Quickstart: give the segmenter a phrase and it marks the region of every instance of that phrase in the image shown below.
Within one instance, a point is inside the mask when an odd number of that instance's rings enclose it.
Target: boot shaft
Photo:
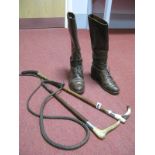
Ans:
[[[92,14],[88,16],[89,26],[90,36],[91,40],[91,44],[93,53],[92,52],[93,60],[93,65],[94,65],[99,68],[102,68],[106,66],[107,62],[109,46],[109,42],[108,27],[108,23],[104,20]]]
[[[68,28],[70,35],[71,41],[72,55],[71,57],[75,60],[75,59],[79,59],[80,58],[81,60],[80,49],[79,41],[78,39],[77,28],[75,16],[72,12],[68,12],[67,16],[68,22]]]
[[[104,20],[92,14],[88,16],[89,26],[91,40],[92,46],[93,49],[102,50],[109,50],[109,42],[108,27],[108,23]]]

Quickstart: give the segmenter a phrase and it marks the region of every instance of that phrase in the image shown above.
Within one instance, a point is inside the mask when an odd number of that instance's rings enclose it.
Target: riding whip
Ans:
[[[37,71],[29,70],[30,71],[25,71],[21,72],[20,76],[33,76],[38,78],[41,80],[41,84],[33,92],[30,96],[27,102],[27,107],[28,111],[32,113],[34,115],[40,118],[40,127],[41,133],[44,139],[50,144],[58,148],[67,150],[71,150],[79,148],[87,142],[89,137],[89,133],[88,128],[99,138],[101,139],[105,138],[107,134],[117,127],[119,126],[120,122],[122,122],[121,119],[117,119],[118,121],[108,127],[104,129],[100,129],[95,126],[86,118],[80,113],[75,109],[59,96],[56,94],[62,90],[63,90],[76,97],[78,96],[74,94],[65,88],[64,89],[64,84],[49,80],[44,76]],[[54,142],[50,139],[49,138],[44,129],[43,119],[67,119],[75,122],[79,124],[85,129],[86,135],[84,139],[78,144],[70,146],[66,146],[61,144],[58,144]],[[76,116],[79,120],[67,117],[61,116],[57,117],[51,116],[47,116],[43,115],[43,113],[45,106],[54,96],[64,107],[65,107]],[[37,114],[33,112],[30,108],[29,103],[32,97],[37,91],[40,87],[43,87],[50,95],[45,98],[40,109],[40,114]],[[54,92],[50,89],[49,89],[47,85],[53,85],[58,88],[58,90]],[[78,98],[85,102],[85,98]],[[111,113],[107,113],[111,116],[113,116],[109,114]],[[113,115],[115,119],[116,119],[114,115]]]
[[[111,110],[105,108],[102,103],[93,101],[83,96],[76,93],[71,90],[64,87],[63,86],[62,90],[69,94],[70,94],[75,97],[81,100],[87,104],[95,108],[111,117],[117,120],[120,120],[121,123],[125,123],[129,117],[131,113],[131,107],[129,106],[127,106],[127,110],[123,115],[116,113]],[[49,79],[40,73],[41,72],[30,70],[32,71],[23,71],[22,74],[25,75],[32,75],[41,79],[45,80],[50,81]],[[52,81],[53,85],[55,82],[56,81]]]

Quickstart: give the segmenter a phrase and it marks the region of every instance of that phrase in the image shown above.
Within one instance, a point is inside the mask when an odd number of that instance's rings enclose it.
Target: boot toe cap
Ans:
[[[115,95],[119,94],[120,90],[116,85],[114,87],[113,85],[111,86],[106,87],[107,90],[110,94]]]
[[[101,84],[102,88],[103,88],[108,92],[113,95],[118,95],[120,90],[119,88],[115,82],[112,78],[108,78],[108,79],[101,81]]]
[[[79,94],[82,94],[84,91],[84,81],[81,79],[72,79],[72,82],[71,80],[69,85],[70,89]]]

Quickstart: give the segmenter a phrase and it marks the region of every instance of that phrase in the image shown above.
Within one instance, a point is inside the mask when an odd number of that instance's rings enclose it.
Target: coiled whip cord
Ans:
[[[48,89],[46,85],[47,84],[52,84],[51,81],[47,81],[47,80],[40,79],[41,81],[41,82],[38,87],[34,90],[28,98],[26,102],[27,108],[28,111],[33,115],[37,117],[39,117],[39,121],[40,129],[41,134],[45,141],[51,145],[57,148],[65,150],[72,150],[77,149],[83,146],[88,140],[90,135],[90,131],[86,124],[79,120],[75,118],[64,116],[54,116],[44,115],[44,111],[45,107],[50,100],[54,97],[54,95],[59,93],[64,86],[64,84],[62,83],[58,83],[56,82],[52,85],[58,84],[59,87],[56,88],[58,88],[54,93],[53,91]],[[85,133],[85,135],[83,139],[78,143],[70,146],[61,144],[55,142],[51,139],[50,139],[45,130],[44,123],[44,119],[59,119],[72,121],[78,124],[84,129]],[[31,109],[30,106],[30,101],[36,92],[42,87],[49,92],[50,90],[50,95],[47,96],[43,101],[40,108],[40,113],[38,114]],[[24,72],[23,72],[19,75],[22,76],[29,76],[38,77],[37,75],[31,74],[24,74]]]

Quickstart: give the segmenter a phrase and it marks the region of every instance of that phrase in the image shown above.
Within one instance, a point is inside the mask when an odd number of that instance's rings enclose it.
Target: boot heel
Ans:
[[[99,74],[98,73],[94,68],[95,67],[91,67],[91,78],[96,81],[98,82],[99,80],[97,76],[95,76]]]

